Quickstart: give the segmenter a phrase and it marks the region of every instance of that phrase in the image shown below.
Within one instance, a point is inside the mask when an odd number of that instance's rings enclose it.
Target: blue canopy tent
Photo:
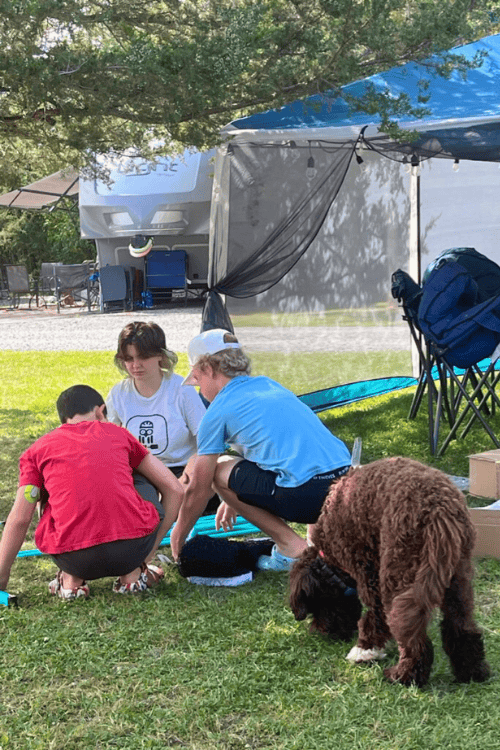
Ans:
[[[323,219],[336,197],[356,149],[363,146],[414,166],[414,185],[412,191],[414,205],[410,272],[418,262],[418,161],[432,157],[486,161],[500,161],[500,34],[451,50],[471,61],[479,54],[483,56],[481,64],[464,75],[455,70],[448,79],[434,73],[437,57],[419,64],[410,63],[344,86],[345,97],[332,97],[327,93],[234,121],[225,128],[228,143],[217,152],[213,198],[209,278],[209,290],[230,296],[241,297],[257,294],[276,283],[309,247],[317,231],[317,221]],[[417,139],[398,144],[379,131],[380,117],[362,112],[355,112],[347,99],[357,99],[371,90],[389,93],[395,97],[404,95],[412,107],[425,106],[425,117],[398,121],[399,128],[418,133]],[[240,196],[248,202],[249,193],[254,203],[247,225],[239,218],[236,238],[228,220],[229,215],[237,213]],[[266,199],[266,186],[272,183],[277,171],[280,176],[280,184],[287,197],[278,206],[275,194],[271,205]],[[311,180],[303,164],[312,164],[317,173]],[[264,198],[257,205],[256,184]],[[255,224],[265,225],[265,233],[255,231]],[[418,100],[424,92],[426,100],[424,105]],[[305,159],[296,155],[305,149]]]
[[[298,262],[313,242],[339,193],[351,162],[361,162],[367,150],[411,166],[410,194],[409,271],[420,283],[420,179],[418,165],[423,160],[437,157],[454,160],[500,161],[500,35],[494,35],[449,51],[472,61],[480,59],[480,63],[465,74],[455,70],[447,79],[436,72],[437,57],[418,63],[410,63],[350,84],[342,89],[343,96],[333,96],[327,92],[271,110],[233,121],[223,131],[228,140],[217,152],[212,203],[208,292],[202,328],[233,327],[221,296],[241,298],[257,295],[276,285]],[[413,134],[406,142],[396,142],[380,130],[380,116],[354,110],[353,102],[372,90],[387,93],[396,98],[403,94],[411,108],[425,108],[425,115],[398,120],[398,127]],[[356,382],[350,385],[349,400],[356,400]],[[320,398],[315,395],[315,408],[321,410]],[[334,406],[330,393],[327,409]],[[366,387],[364,382],[360,388],[360,398]]]
[[[447,79],[432,72],[440,58],[431,58],[423,63],[408,63],[343,87],[344,97],[331,97],[328,92],[295,102],[276,110],[271,110],[234,121],[225,129],[234,139],[263,138],[275,140],[285,137],[303,137],[313,139],[356,140],[363,128],[365,140],[374,144],[387,143],[386,147],[403,153],[424,156],[443,156],[455,159],[497,161],[500,157],[500,35],[494,35],[449,51],[472,62],[479,55],[483,57],[480,65],[464,74],[454,70]],[[401,128],[416,131],[420,134],[416,142],[394,145],[379,129],[380,118],[363,112],[354,112],[347,99],[359,99],[372,89],[376,92],[389,92],[395,98],[403,94],[412,107],[425,109],[422,119],[412,118],[398,123]]]

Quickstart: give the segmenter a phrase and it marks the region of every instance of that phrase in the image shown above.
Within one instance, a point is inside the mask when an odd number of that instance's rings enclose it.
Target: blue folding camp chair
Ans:
[[[464,437],[474,422],[479,421],[496,446],[500,444],[487,420],[500,402],[495,392],[500,373],[494,369],[498,356],[497,347],[500,342],[500,268],[471,248],[444,252],[426,273],[421,289],[404,271],[398,270],[393,275],[392,295],[400,301],[420,358],[420,375],[409,417],[415,418],[426,390],[428,395],[428,409],[430,448],[433,455],[442,455],[467,418],[468,420],[459,437]],[[448,422],[449,432],[439,446],[440,423],[444,420]],[[460,251],[468,251],[468,258],[472,260],[469,271],[460,261]],[[485,274],[483,259],[497,268]],[[493,289],[499,291],[492,296]]]
[[[145,281],[146,291],[150,293],[155,303],[168,301],[172,299],[173,293],[176,290],[182,293],[186,305],[188,292],[187,271],[187,256],[185,250],[151,250],[145,259]]]

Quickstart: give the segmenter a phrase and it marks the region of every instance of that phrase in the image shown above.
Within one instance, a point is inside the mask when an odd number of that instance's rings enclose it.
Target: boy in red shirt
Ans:
[[[50,592],[64,599],[89,596],[88,580],[117,575],[113,588],[116,593],[133,593],[144,590],[163,577],[162,569],[146,563],[152,559],[162,538],[176,520],[183,497],[183,488],[175,476],[125,429],[106,421],[104,400],[98,392],[86,385],[76,385],[62,392],[56,404],[62,425],[40,438],[23,453],[20,459],[19,489],[0,542],[0,589],[6,589],[12,564],[24,540],[41,493],[48,497],[35,533],[35,543],[41,551],[52,556],[60,571],[49,585]],[[135,484],[132,472],[137,472]]]

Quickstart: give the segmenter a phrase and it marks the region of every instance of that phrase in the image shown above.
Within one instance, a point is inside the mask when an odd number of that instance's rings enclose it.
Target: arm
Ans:
[[[16,499],[6,522],[4,530],[0,542],[0,589],[6,590],[12,565],[24,541],[34,513],[36,505],[36,498],[30,501],[26,499],[25,494],[26,486],[20,486],[16,495]]]
[[[201,422],[206,412],[206,407],[196,389],[192,386],[181,386],[180,391],[180,410],[184,420],[192,435],[197,436]]]
[[[180,410],[185,422],[191,433],[195,437],[197,436],[202,419],[206,412],[206,408],[201,399],[198,393],[193,386],[181,386]],[[189,459],[180,480],[183,485],[188,485],[197,454],[195,453]]]
[[[177,559],[189,533],[205,508],[208,500],[213,493],[212,484],[219,454],[196,456],[188,483],[185,490],[184,501],[181,507],[177,523],[171,534],[171,545],[173,557]]]
[[[193,454],[189,459],[179,480],[181,484],[185,485],[189,484],[190,478],[193,472],[194,466],[197,456],[197,454]]]

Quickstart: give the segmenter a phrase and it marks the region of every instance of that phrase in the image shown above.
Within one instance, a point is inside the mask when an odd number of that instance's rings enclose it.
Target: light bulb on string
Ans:
[[[459,159],[455,159],[454,162],[453,167],[452,167],[455,172],[458,172],[460,164]]]
[[[357,164],[359,168],[359,172],[364,175],[370,172],[370,168],[371,164],[365,159],[355,150],[354,154]]]
[[[415,176],[420,176],[421,172],[420,160],[419,160],[418,156],[414,154],[411,158],[411,162],[410,173],[413,173],[417,175]]]
[[[310,180],[314,179],[316,177],[317,173],[317,169],[315,167],[315,163],[314,158],[311,154],[308,159],[306,171],[306,177]]]

